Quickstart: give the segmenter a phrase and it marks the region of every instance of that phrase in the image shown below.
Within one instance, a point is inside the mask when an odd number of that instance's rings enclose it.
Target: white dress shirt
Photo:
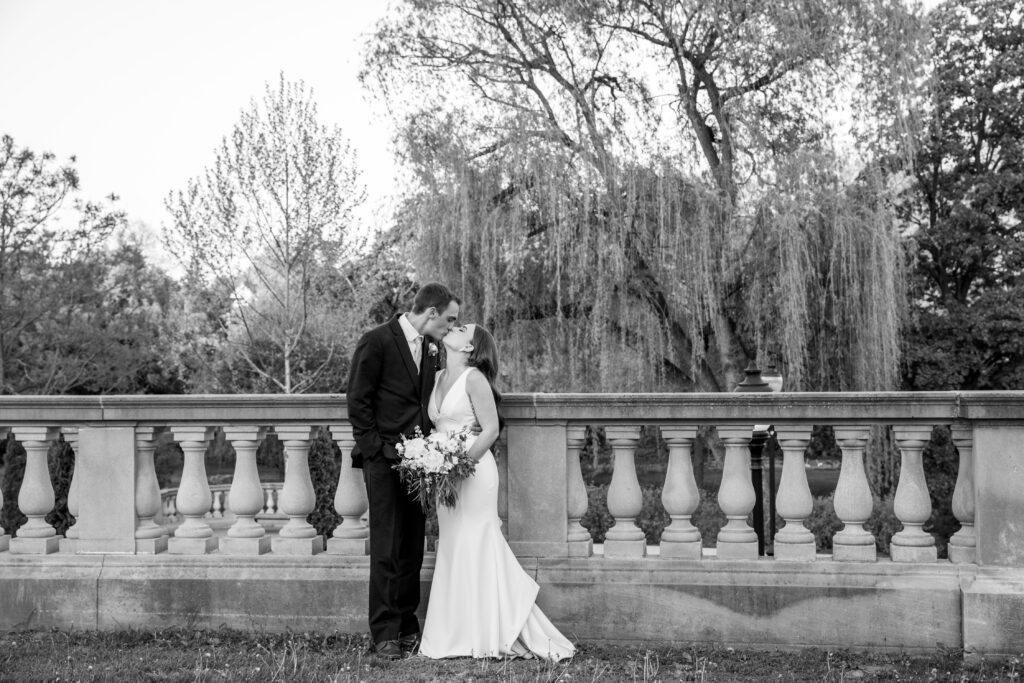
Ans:
[[[406,314],[403,314],[399,320],[400,325],[406,337],[413,358],[418,371],[420,370],[421,364],[423,336],[417,331],[409,321]]]

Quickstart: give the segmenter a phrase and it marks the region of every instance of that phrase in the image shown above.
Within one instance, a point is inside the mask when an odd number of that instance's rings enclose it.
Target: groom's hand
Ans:
[[[482,428],[475,419],[469,430],[473,435],[478,436],[482,432]]]

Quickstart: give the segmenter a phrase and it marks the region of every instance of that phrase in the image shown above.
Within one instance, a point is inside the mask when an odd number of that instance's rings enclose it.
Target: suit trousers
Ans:
[[[374,643],[420,633],[420,626],[416,613],[420,600],[420,574],[424,551],[425,517],[420,503],[411,496],[393,468],[395,462],[378,453],[362,462],[369,507],[370,553],[369,601],[369,627]]]

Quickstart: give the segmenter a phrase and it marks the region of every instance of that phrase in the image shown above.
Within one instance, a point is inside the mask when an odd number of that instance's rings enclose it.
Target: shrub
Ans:
[[[171,487],[180,477],[184,462],[184,454],[178,443],[166,440],[157,440],[154,452],[154,464],[158,485],[161,489]]]
[[[317,533],[327,538],[331,537],[334,530],[341,521],[341,516],[337,514],[334,505],[334,499],[337,488],[341,459],[340,448],[322,429],[310,443],[308,463],[315,494],[315,507],[306,520],[316,529]]]
[[[27,517],[19,511],[17,499],[21,486],[24,474],[26,453],[21,444],[15,441],[12,434],[8,434],[6,441],[1,442],[5,455],[6,466],[2,483],[3,501],[2,513],[0,513],[0,524],[7,534],[15,535],[18,528],[24,524]]]
[[[63,436],[51,445],[47,453],[49,475],[54,492],[55,501],[54,508],[46,515],[45,520],[55,528],[56,534],[65,535],[68,529],[75,521],[68,508],[68,497],[74,471],[75,459],[75,453],[72,447],[64,441]]]
[[[895,514],[893,507],[893,495],[888,495],[881,499],[875,499],[872,514],[863,526],[876,537],[876,547],[879,553],[887,555],[890,553],[890,541],[892,536],[903,528]]]
[[[717,493],[703,488],[699,488],[700,502],[698,508],[692,516],[692,522],[700,532],[704,547],[715,547],[717,536],[727,520],[717,501]]]
[[[834,493],[814,498],[812,512],[805,525],[815,537],[815,543],[817,551],[830,551],[833,546],[833,537],[835,533],[843,528],[843,524],[836,515],[834,507]],[[781,528],[784,524],[780,521],[777,526]]]

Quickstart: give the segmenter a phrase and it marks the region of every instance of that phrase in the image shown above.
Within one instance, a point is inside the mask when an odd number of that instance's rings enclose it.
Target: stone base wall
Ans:
[[[979,569],[973,565],[934,564],[856,563],[664,559],[615,560],[599,557],[523,560],[523,565],[541,584],[539,603],[555,624],[574,640],[626,643],[675,644],[705,643],[750,648],[803,648],[928,651],[941,646],[965,649],[968,654],[1019,655],[1024,636],[1024,571]],[[88,629],[230,628],[255,631],[315,630],[366,633],[368,559],[325,555],[300,558],[201,556],[51,556],[26,558],[0,554],[0,629],[33,628]],[[433,558],[428,554],[423,572],[424,607],[428,598]]]

